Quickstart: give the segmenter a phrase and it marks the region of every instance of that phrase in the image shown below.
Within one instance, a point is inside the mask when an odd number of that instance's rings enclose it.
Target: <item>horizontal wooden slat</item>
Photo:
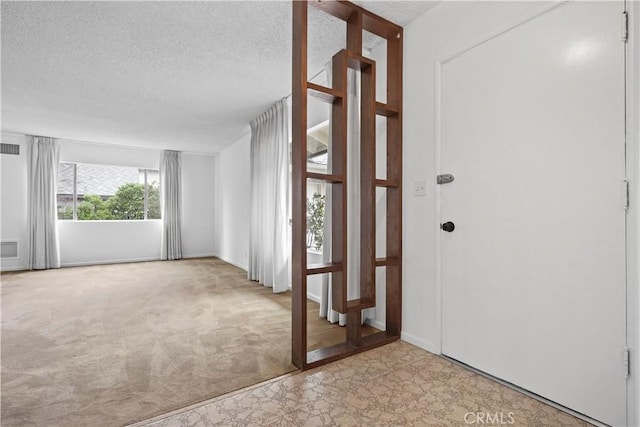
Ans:
[[[308,94],[322,101],[329,103],[333,103],[337,99],[343,97],[342,93],[336,89],[330,88],[313,83],[309,82],[307,84]]]
[[[342,264],[336,263],[327,263],[325,264],[311,264],[307,266],[307,275],[322,274],[326,273],[342,271]]]
[[[347,51],[347,64],[349,68],[357,70],[363,70],[369,67],[374,65],[374,61],[370,59],[354,53]]]
[[[363,29],[375,34],[383,38],[388,39],[396,36],[401,29],[401,27],[379,16],[352,3],[339,1],[323,1],[316,0],[308,2],[310,6],[323,11],[346,22],[354,11],[359,10],[363,15]]]
[[[367,299],[355,299],[353,300],[348,300],[347,302],[346,311],[349,312],[358,311],[364,309],[373,307],[374,305],[372,301]]]
[[[341,183],[344,180],[342,175],[328,174],[312,172],[307,172],[307,178],[320,180],[337,183]]]
[[[389,180],[376,179],[375,184],[378,187],[383,187],[396,188],[399,186],[398,182]]]
[[[376,258],[375,263],[377,267],[381,266],[398,265],[399,263],[399,258],[397,257],[386,257],[384,258]]]
[[[382,116],[389,117],[393,117],[398,115],[399,111],[397,107],[394,107],[384,103],[378,102],[376,102],[376,114]]]
[[[307,352],[306,368],[308,369],[323,365],[364,351],[397,341],[400,337],[390,335],[383,331],[365,336],[361,339],[361,344],[358,348],[345,342]]]

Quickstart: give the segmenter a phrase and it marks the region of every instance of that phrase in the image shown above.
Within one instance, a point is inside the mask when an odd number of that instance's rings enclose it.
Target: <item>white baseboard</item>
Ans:
[[[224,256],[222,256],[218,254],[214,254],[210,256],[212,256],[216,257],[220,259],[225,262],[235,266],[243,270],[248,271],[248,265],[239,265],[241,264],[235,262]]]
[[[75,262],[69,262],[61,263],[61,268],[83,266],[98,265],[111,264],[130,263],[141,262],[158,261],[162,260],[158,257],[143,257],[141,258],[131,258],[125,259],[105,260],[87,261]],[[206,253],[204,254],[193,254],[183,255],[183,259],[203,258],[210,257],[216,257],[216,255],[211,253]]]
[[[373,319],[367,319],[366,318],[365,323],[381,331],[385,331],[386,329],[386,324],[377,320]]]
[[[69,262],[61,263],[61,268],[72,267],[98,265],[111,264],[130,263],[141,262],[158,261],[161,259],[158,257],[146,257],[142,258],[119,259],[111,260],[98,260],[75,262]]]
[[[402,340],[421,348],[435,354],[440,354],[441,352],[438,346],[431,342],[420,338],[405,332],[401,332],[401,338]]]
[[[210,253],[203,253],[201,254],[183,254],[183,259],[205,258],[211,257],[215,257],[219,258],[216,254]]]
[[[28,270],[27,266],[26,265],[20,266],[22,265],[15,265],[13,266],[1,266],[0,268],[0,272],[20,271],[24,271]]]
[[[307,298],[319,304],[321,303],[321,298],[318,296],[311,293],[307,292]]]

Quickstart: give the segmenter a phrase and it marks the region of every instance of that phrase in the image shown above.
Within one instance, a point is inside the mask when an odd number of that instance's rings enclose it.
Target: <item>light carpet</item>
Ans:
[[[246,272],[215,258],[109,265],[2,274],[1,426],[120,426],[161,414],[293,371],[290,356],[291,348],[290,293],[273,294],[271,290],[246,279]],[[324,346],[344,340],[344,330],[317,317],[317,305],[312,302],[309,306],[309,340],[311,346]]]

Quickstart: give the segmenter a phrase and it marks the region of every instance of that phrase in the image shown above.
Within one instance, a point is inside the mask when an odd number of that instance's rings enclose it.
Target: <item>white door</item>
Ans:
[[[624,47],[621,37],[622,2],[577,2],[560,6],[470,50],[441,65],[441,172],[454,174],[455,181],[441,185],[442,222],[454,222],[454,232],[440,231],[442,280],[442,350],[444,354],[605,423],[615,425],[626,424],[626,382],[622,364],[625,342],[625,212],[622,201],[622,186],[625,175]]]

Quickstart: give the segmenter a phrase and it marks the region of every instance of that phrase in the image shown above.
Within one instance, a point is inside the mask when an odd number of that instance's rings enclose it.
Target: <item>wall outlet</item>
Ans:
[[[414,184],[414,193],[413,191],[414,196],[426,196],[426,181],[415,181]]]

